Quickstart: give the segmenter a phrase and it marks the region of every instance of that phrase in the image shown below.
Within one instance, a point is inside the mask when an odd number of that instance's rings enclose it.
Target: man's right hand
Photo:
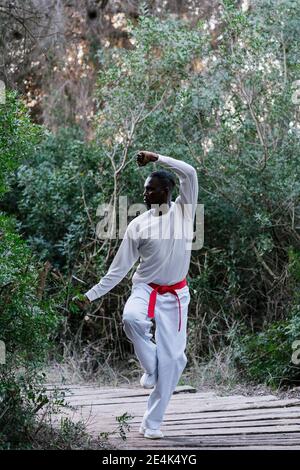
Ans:
[[[88,297],[83,294],[78,294],[72,298],[72,302],[73,302],[82,310],[84,310],[87,306],[91,304],[91,302],[88,298]]]
[[[153,152],[143,151],[139,151],[139,152],[136,159],[138,165],[140,166],[144,166],[150,162],[154,162],[158,160],[158,156],[157,154]]]

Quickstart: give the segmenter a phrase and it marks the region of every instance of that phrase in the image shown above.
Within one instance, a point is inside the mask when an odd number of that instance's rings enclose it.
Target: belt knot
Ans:
[[[149,303],[148,308],[148,317],[154,318],[155,314],[155,307],[157,295],[158,294],[172,293],[176,298],[178,303],[179,315],[179,326],[178,331],[182,330],[181,329],[181,307],[180,300],[176,291],[178,289],[185,287],[187,284],[186,279],[184,279],[176,284],[170,285],[161,285],[153,283],[149,284],[153,289],[150,295]]]

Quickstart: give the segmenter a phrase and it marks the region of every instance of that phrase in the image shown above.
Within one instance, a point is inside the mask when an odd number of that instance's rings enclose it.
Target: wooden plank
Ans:
[[[218,401],[222,400],[231,401],[243,401],[247,402],[256,401],[276,401],[279,399],[272,395],[260,396],[256,397],[252,397],[240,395],[230,396],[202,395],[197,393],[193,394],[186,394],[182,391],[181,393],[173,394],[171,399],[177,401],[188,400],[188,402],[193,401],[206,401],[210,403],[213,401]],[[94,396],[98,397],[99,401],[106,400],[110,398],[117,398],[122,399],[127,397],[136,397],[142,399],[151,395],[151,390],[145,390],[140,392],[128,391],[129,392],[122,391],[119,393],[113,392],[91,393],[78,394],[80,393],[69,394],[70,398],[75,398],[78,396],[82,401],[87,400],[91,397],[92,399]]]
[[[256,439],[256,441],[250,440],[242,442],[239,436],[237,440],[230,437],[230,439],[219,441],[214,441],[194,439],[172,439],[166,438],[155,441],[142,438],[131,439],[124,442],[117,438],[109,440],[120,449],[167,449],[165,448],[174,449],[192,449],[190,448],[198,449],[207,448],[214,449],[231,448],[235,447],[239,449],[249,448],[249,446],[254,446],[261,449],[264,449],[269,446],[276,447],[281,447],[293,449],[300,447],[300,441],[296,442],[292,442],[284,439],[280,442],[275,443],[270,441],[263,441]]]
[[[162,439],[156,441],[155,444],[165,444],[169,445],[175,443],[183,445],[189,444],[200,445],[228,445],[229,442],[235,445],[272,444],[276,445],[281,443],[295,445],[300,443],[300,432],[295,433],[288,433],[290,434],[283,433],[280,435],[272,433],[264,435],[258,434],[241,435],[237,434],[215,436],[215,435],[210,436],[206,435],[198,437],[199,436],[191,436],[187,437],[183,436],[166,436]],[[136,434],[127,438],[127,442],[135,442],[147,444],[150,442],[142,436]],[[115,437],[115,439],[120,439],[119,437]]]
[[[122,388],[131,389],[137,388],[135,386],[131,386],[129,385],[126,387],[118,387],[104,386],[97,384],[90,384],[86,383],[82,385],[78,384],[57,384],[53,383],[49,384],[47,383],[43,386],[48,390],[52,391],[50,390],[58,389],[62,390],[69,389],[75,389],[79,390],[84,389],[97,389],[99,388],[107,390],[113,389],[117,390]]]
[[[125,393],[138,393],[139,391],[143,392],[143,391],[147,392],[147,390],[143,389],[122,387],[118,388],[112,388],[106,387],[108,388],[98,387],[91,387],[86,386],[82,387],[67,387],[49,388],[45,389],[50,392],[56,390],[58,390],[66,393],[70,392],[73,393],[80,393],[84,392],[88,394],[91,393],[95,393],[93,392],[100,394],[105,393],[103,394],[114,393],[120,394]]]
[[[76,385],[68,384],[58,386],[45,384],[45,388],[50,391],[55,389],[64,390],[85,391],[89,392],[94,390],[96,392],[117,392],[123,391],[128,392],[132,391],[137,393],[147,391],[141,387],[134,386],[122,387],[107,387],[95,384],[96,385]],[[180,393],[184,392],[189,393],[198,393],[205,396],[215,395],[215,392],[198,392],[196,388],[189,385],[178,385],[173,393]]]
[[[179,413],[175,411],[172,415],[167,414],[164,419],[164,423],[179,422],[183,422],[187,420],[191,422],[196,421],[206,422],[207,421],[238,419],[242,420],[245,419],[255,419],[258,417],[266,417],[266,418],[283,416],[287,417],[300,416],[300,407],[295,406],[293,407],[288,407],[264,409],[247,409],[232,411],[231,410],[227,411],[207,412]],[[98,418],[101,417],[107,417],[101,408],[93,408],[93,415]],[[88,410],[85,407],[75,410],[83,416],[90,414],[90,410]],[[136,414],[130,423],[139,423],[143,414]]]
[[[160,439],[160,444],[148,443],[149,440],[144,438],[145,439],[138,440],[138,438],[134,439],[127,439],[126,444],[121,442],[117,442],[122,440],[120,438],[110,439],[113,444],[118,446],[119,448],[123,448],[123,446],[134,449],[137,448],[150,448],[152,447],[163,448],[172,446],[177,449],[183,446],[187,448],[194,447],[202,448],[203,447],[217,448],[228,447],[239,447],[258,446],[262,449],[267,446],[290,446],[288,447],[300,446],[300,441],[294,442],[296,441],[283,440],[276,442],[272,440],[266,441],[261,441],[257,438],[256,441],[243,441],[239,438],[234,441],[228,438],[227,441],[221,442],[213,442],[205,441],[194,439],[186,438],[180,442],[177,440],[172,440],[168,438]]]
[[[208,429],[198,428],[194,429],[166,430],[162,427],[162,431],[164,429],[168,436],[193,436],[216,435],[237,434],[241,434],[262,433],[260,434],[273,433],[294,432],[299,431],[299,425],[295,424],[283,425],[256,426],[252,426],[238,427]],[[92,431],[96,431],[103,432],[103,426],[98,424],[92,424],[88,428]]]
[[[174,419],[164,419],[164,424],[177,424],[179,425],[186,422],[193,423],[215,423],[229,422],[233,421],[236,422],[249,420],[250,421],[260,419],[258,420],[278,419],[282,418],[300,419],[300,409],[296,412],[287,412],[286,413],[284,409],[281,413],[276,413],[272,412],[268,414],[264,413],[246,414],[243,416],[232,416],[220,417],[216,416],[211,418],[207,418],[200,416],[196,418],[191,418],[187,417],[179,420],[174,417]],[[131,422],[132,424],[141,422],[139,420],[133,419]],[[251,410],[244,410],[247,411],[253,411]]]
[[[184,402],[183,403],[175,402],[171,399],[166,412],[165,416],[176,413],[183,413],[185,414],[189,412],[195,413],[196,412],[200,412],[204,413],[212,411],[223,411],[249,409],[256,409],[277,408],[295,406],[295,405],[300,405],[300,400],[277,400],[276,402],[264,401],[257,403],[245,402],[247,403],[239,402],[233,402],[227,403],[223,401],[215,402],[212,404],[204,404],[192,402],[188,404]],[[116,406],[117,404],[118,415],[122,414],[130,410],[134,410],[135,414],[139,412],[142,414],[147,402],[120,402],[106,403],[108,404],[94,402],[92,403],[70,403],[70,404],[82,407],[100,407],[103,413],[108,413],[116,410]]]
[[[223,444],[227,442],[247,443],[260,442],[271,442],[277,443],[282,441],[295,443],[296,442],[300,442],[300,432],[290,433],[283,433],[282,434],[274,433],[263,434],[259,433],[247,434],[214,435],[192,436],[187,437],[178,435],[176,436],[165,436],[164,441],[174,441],[183,443],[195,441],[203,443],[208,442],[206,443],[219,444],[217,443]],[[128,435],[129,439],[134,439],[145,440],[143,436],[136,434]]]
[[[109,391],[98,391],[94,389],[88,390],[90,391],[84,390],[71,390],[67,392],[63,391],[65,397],[69,398],[79,397],[85,399],[96,397],[101,400],[105,400],[107,398],[121,398],[119,399],[130,397],[147,397],[150,395],[150,391],[145,389],[137,390],[123,390],[115,392]],[[197,393],[197,398],[206,399],[213,398],[217,395],[211,393],[207,393],[199,394]],[[182,390],[175,390],[174,395],[178,395],[182,393],[196,393],[196,392],[189,391],[184,389]]]
[[[160,428],[167,433],[170,431],[175,431],[180,434],[186,431],[193,433],[194,430],[196,434],[198,430],[203,429],[219,429],[221,430],[227,428],[236,429],[234,428],[254,427],[277,426],[298,425],[300,430],[300,420],[297,416],[297,418],[290,418],[267,420],[258,420],[238,422],[233,421],[222,423],[222,426],[219,422],[211,423],[202,423],[200,422],[192,424],[188,422],[179,424],[173,424],[169,425],[165,424]],[[138,430],[138,425],[132,426],[131,427],[132,431]]]
[[[299,444],[293,446],[288,444],[278,446],[268,445],[258,446],[260,445],[248,446],[249,445],[234,446],[230,447],[229,441],[226,445],[222,446],[208,446],[200,445],[196,446],[192,444],[184,446],[179,446],[175,442],[172,447],[168,446],[160,445],[151,444],[153,445],[140,445],[136,443],[132,443],[132,445],[125,446],[124,444],[120,443],[113,443],[113,445],[116,445],[118,449],[131,450],[172,450],[177,452],[179,450],[242,450],[296,450],[300,449]]]
[[[122,396],[122,393],[133,393],[137,395],[140,394],[151,393],[152,390],[143,389],[142,387],[123,387],[115,388],[93,387],[85,386],[77,387],[64,387],[56,389],[57,390],[65,391],[67,393],[81,393],[85,394],[100,393],[98,394],[106,393],[115,393]],[[192,393],[198,396],[203,397],[207,397],[216,396],[216,392],[199,392],[194,388],[190,386],[177,386],[174,392],[175,395],[179,393]],[[278,398],[274,395],[266,395],[272,399]],[[240,397],[247,398],[247,395],[233,395]],[[230,395],[226,395],[222,396],[228,398],[233,397]],[[49,392],[55,389],[53,388],[48,388]]]
[[[277,399],[271,400],[269,396],[263,397],[245,397],[241,396],[229,397],[216,397],[209,399],[201,397],[197,397],[197,393],[187,397],[184,395],[172,396],[170,402],[171,403],[181,403],[185,405],[185,409],[187,409],[187,405],[193,409],[198,408],[199,405],[213,406],[214,404],[218,405],[221,403],[255,403],[267,401],[277,403]],[[147,396],[111,397],[107,396],[103,397],[80,397],[76,396],[68,397],[67,401],[74,406],[91,405],[102,406],[134,403],[145,403]],[[295,401],[300,404],[300,399]]]

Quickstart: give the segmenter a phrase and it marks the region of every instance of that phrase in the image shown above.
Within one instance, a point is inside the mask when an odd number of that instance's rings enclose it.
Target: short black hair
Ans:
[[[162,186],[167,186],[169,189],[171,194],[176,184],[175,178],[173,174],[165,170],[159,170],[151,173],[149,176],[152,177],[158,178],[160,181]]]

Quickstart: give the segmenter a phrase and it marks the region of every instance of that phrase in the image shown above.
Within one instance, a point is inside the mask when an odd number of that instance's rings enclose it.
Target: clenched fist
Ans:
[[[158,156],[156,153],[145,151],[140,151],[137,156],[136,160],[138,165],[140,166],[144,166],[150,162],[154,162],[158,160]]]

